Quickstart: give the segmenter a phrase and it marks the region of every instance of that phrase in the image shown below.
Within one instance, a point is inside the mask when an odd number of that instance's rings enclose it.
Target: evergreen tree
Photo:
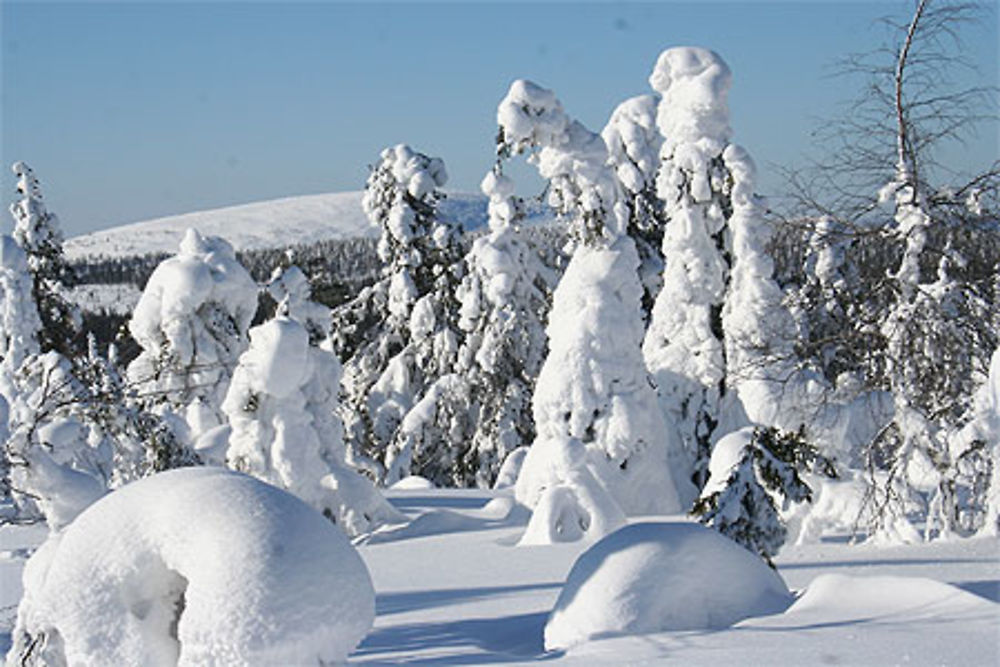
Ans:
[[[341,425],[334,415],[340,366],[332,352],[310,345],[308,332],[304,326],[287,315],[287,302],[283,301],[275,318],[250,330],[250,347],[240,358],[223,406],[231,428],[225,460],[229,466],[289,491],[322,512],[352,536],[367,532],[386,521],[402,521],[402,517],[382,498],[367,479],[358,474],[346,464]]]
[[[812,502],[812,490],[802,479],[799,473],[807,471],[818,472],[829,477],[837,477],[831,461],[821,456],[816,448],[804,441],[803,432],[783,433],[773,428],[757,427],[736,432],[721,439],[712,455],[711,476],[691,512],[702,523],[712,527],[760,556],[774,568],[772,560],[786,540],[787,530],[780,516],[777,498],[787,510],[788,503]]]
[[[78,310],[67,301],[63,293],[65,285],[73,278],[63,253],[63,238],[57,216],[46,209],[39,184],[31,168],[23,162],[17,162],[11,167],[18,179],[17,190],[21,198],[9,207],[14,220],[13,238],[27,254],[28,267],[33,279],[33,297],[43,325],[38,334],[42,351],[54,350],[71,359],[78,351],[78,341],[81,318]]]
[[[408,474],[412,460],[410,443],[396,433],[406,414],[433,381],[450,370],[461,340],[453,324],[457,322],[458,254],[455,229],[437,218],[437,201],[443,196],[438,190],[448,179],[442,161],[414,151],[406,145],[385,149],[367,181],[363,205],[370,220],[382,230],[377,249],[384,268],[380,281],[334,312],[332,334],[336,350],[345,358],[344,397],[341,407],[348,442],[354,453],[368,457],[373,473],[382,481]]]
[[[661,54],[649,82],[662,96],[657,113],[657,123],[664,139],[657,181],[657,193],[664,203],[665,227],[662,250],[666,262],[662,289],[655,302],[643,346],[644,358],[655,380],[665,415],[678,427],[692,466],[692,480],[699,490],[707,479],[707,465],[715,432],[721,419],[721,404],[726,395],[726,365],[722,312],[732,264],[731,238],[725,223],[733,208],[722,155],[730,135],[726,97],[731,78],[729,69],[716,54],[702,49],[672,49]]]
[[[583,488],[574,489],[573,471],[581,469],[581,461],[564,461],[566,451],[587,456],[587,465],[625,513],[676,511],[680,506],[668,463],[673,443],[671,432],[661,420],[639,349],[643,329],[640,305],[642,290],[638,278],[639,257],[627,232],[629,216],[603,140],[576,121],[570,120],[552,92],[524,80],[514,82],[498,109],[502,144],[513,155],[525,153],[549,184],[549,203],[567,219],[575,251],[554,295],[548,326],[549,350],[535,387],[533,406],[537,436],[525,460],[515,488],[518,500],[533,508],[554,487],[565,487],[580,497],[588,492]],[[582,446],[566,448],[566,443],[577,439]]]
[[[640,258],[640,279],[643,286],[643,307],[644,321],[648,324],[655,297],[661,290],[664,265],[662,251],[664,228],[663,203],[657,195],[656,178],[663,139],[656,124],[658,97],[653,95],[643,95],[624,100],[613,112],[601,134],[608,149],[609,162],[624,190],[624,200],[629,210],[628,232],[635,242]]]
[[[792,322],[782,305],[783,295],[772,279],[773,265],[765,250],[770,231],[762,218],[762,207],[753,192],[754,166],[746,151],[731,142],[727,98],[731,77],[730,69],[716,53],[701,48],[685,47],[665,50],[660,56],[649,82],[661,96],[656,121],[663,138],[657,188],[667,222],[663,239],[664,270],[663,287],[655,302],[643,346],[645,360],[656,381],[661,403],[668,420],[678,424],[690,462],[692,480],[699,489],[705,482],[712,443],[724,430],[748,420],[760,423],[774,423],[776,400],[790,376]]]
[[[460,310],[459,328],[464,334],[453,371],[438,378],[406,417],[399,432],[418,461],[426,460],[437,449],[435,468],[449,472],[439,483],[491,486],[507,454],[534,439],[530,402],[534,384],[544,355],[545,343],[542,320],[547,306],[547,292],[540,260],[517,226],[524,214],[524,203],[514,195],[514,183],[502,173],[502,158],[482,182],[482,191],[489,196],[489,232],[475,240],[465,258],[465,274],[458,291]],[[429,443],[449,442],[449,448],[429,447]],[[422,471],[431,467],[425,464],[417,466]]]
[[[201,434],[222,423],[221,404],[238,357],[246,346],[246,333],[258,305],[257,286],[237,260],[231,246],[221,238],[202,236],[191,228],[184,236],[177,255],[161,262],[151,276],[129,323],[129,330],[143,352],[127,367],[128,380],[140,397],[161,406],[160,411],[175,411],[184,418],[183,425],[174,420],[180,431],[176,435],[184,442],[192,443]]]

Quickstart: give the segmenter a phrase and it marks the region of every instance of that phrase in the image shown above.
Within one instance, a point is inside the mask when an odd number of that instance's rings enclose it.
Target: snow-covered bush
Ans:
[[[710,465],[710,477],[692,511],[699,520],[758,555],[773,567],[772,558],[786,541],[787,529],[779,513],[778,499],[785,510],[790,503],[812,502],[812,488],[800,477],[800,473],[816,471],[828,477],[837,476],[832,462],[818,454],[817,450],[803,439],[802,433],[780,433],[775,428],[744,428],[721,438],[713,449]]]
[[[727,627],[745,618],[780,613],[792,603],[793,598],[781,577],[740,546],[694,523],[640,523],[625,527],[605,537],[582,554],[574,564],[544,630],[545,649],[550,650],[564,649],[595,638],[626,634],[639,634],[663,631],[714,630]]]
[[[280,315],[250,330],[250,347],[240,358],[222,408],[227,417],[230,431],[225,459],[229,467],[251,475],[292,493],[339,524],[350,536],[368,532],[381,523],[404,520],[381,496],[371,483],[347,465],[340,421],[335,417],[341,366],[333,353],[310,345],[307,329],[294,319]]]
[[[76,515],[104,493],[112,476],[113,454],[111,444],[85,422],[86,388],[74,377],[71,363],[55,351],[29,356],[17,370],[14,378],[15,394],[8,402],[10,436],[4,445],[6,459],[9,463],[10,487],[22,519],[30,518],[35,506],[54,531],[73,521]]]
[[[526,457],[516,488],[518,500],[534,508],[555,476],[562,485],[572,485],[572,470],[587,467],[625,513],[677,512],[680,506],[668,463],[676,443],[671,429],[662,421],[640,352],[643,329],[640,305],[642,290],[638,277],[639,258],[632,240],[627,234],[628,212],[602,138],[566,116],[554,93],[522,79],[513,83],[497,110],[503,153],[529,153],[528,159],[549,182],[549,203],[567,219],[577,248],[555,292],[548,323],[549,351],[536,383],[532,404],[537,435],[532,449],[554,448],[550,456],[538,451]],[[576,456],[587,457],[555,475],[550,466]],[[584,446],[561,451],[575,438]],[[575,492],[581,497],[588,492],[582,487]]]
[[[370,628],[374,618],[374,591],[365,565],[343,534],[318,514],[291,495],[246,476],[213,467],[169,471],[123,487],[93,505],[64,530],[53,534],[30,558],[24,570],[24,589],[8,663],[34,665],[85,664],[113,665],[318,664],[344,660]]]
[[[163,403],[180,412],[187,422],[191,439],[222,423],[220,408],[238,357],[246,346],[246,333],[256,310],[258,289],[255,282],[237,260],[232,247],[221,238],[201,236],[195,229],[189,229],[180,244],[178,254],[162,262],[152,274],[129,322],[129,330],[143,352],[128,366],[127,377],[139,394],[154,403]]]

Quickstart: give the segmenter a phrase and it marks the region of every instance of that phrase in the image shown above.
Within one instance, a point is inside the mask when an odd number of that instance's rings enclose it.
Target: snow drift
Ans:
[[[780,576],[747,550],[713,531],[693,523],[634,523],[609,535],[583,553],[574,564],[544,630],[545,649],[550,650],[565,649],[591,639],[621,634],[638,634],[674,630],[721,629],[745,618],[783,612],[793,600]]]
[[[16,662],[28,651],[36,664],[160,665],[313,664],[343,660],[372,626],[375,594],[365,565],[343,534],[322,516],[291,495],[252,478],[218,468],[189,468],[163,473],[123,487],[89,507],[66,530],[54,533],[27,563],[24,573],[24,591],[9,659]]]

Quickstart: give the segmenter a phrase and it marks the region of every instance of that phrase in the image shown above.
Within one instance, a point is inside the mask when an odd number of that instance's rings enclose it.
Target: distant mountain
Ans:
[[[306,244],[329,239],[375,236],[379,231],[369,223],[361,208],[362,191],[292,197],[177,215],[124,225],[68,239],[64,246],[69,260],[100,256],[113,257],[140,255],[155,252],[174,253],[185,230],[193,227],[203,234],[221,236],[227,240],[238,250],[254,250],[278,248],[296,244]],[[487,199],[481,195],[450,192],[440,207],[441,218],[459,222],[466,231],[485,226],[487,218]]]

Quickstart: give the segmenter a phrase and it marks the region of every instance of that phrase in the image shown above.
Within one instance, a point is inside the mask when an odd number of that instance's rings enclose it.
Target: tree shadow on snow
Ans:
[[[954,582],[953,585],[968,592],[993,602],[1000,603],[1000,580],[975,580],[977,581]]]
[[[504,617],[495,617],[403,625],[374,630],[350,657],[352,662],[382,664],[399,659],[411,664],[497,664],[507,662],[541,661],[560,657],[562,652],[545,652],[543,644],[543,629],[548,616],[548,611]],[[411,655],[422,650],[431,650],[435,653],[424,657]],[[453,654],[441,655],[451,648]]]
[[[989,563],[994,561],[988,558],[911,558],[909,559],[868,559],[833,561],[823,561],[788,563],[777,562],[778,571],[800,569],[823,569],[843,567],[855,567],[878,566],[939,565],[945,563]]]
[[[506,586],[446,589],[380,594],[376,595],[376,615],[384,616],[418,610],[444,606],[456,603],[468,602],[530,591],[562,588],[562,581],[551,583],[529,584]]]

